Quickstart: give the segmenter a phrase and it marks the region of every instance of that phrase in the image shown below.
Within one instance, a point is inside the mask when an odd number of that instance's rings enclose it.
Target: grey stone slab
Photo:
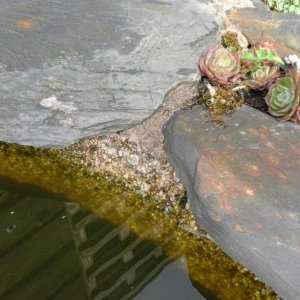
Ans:
[[[300,46],[299,42],[300,38],[300,32],[299,28],[300,24],[300,15],[271,11],[266,4],[259,0],[251,0],[254,7],[238,8],[235,7],[230,10],[227,15],[228,20],[236,26],[249,40],[253,44],[262,39],[266,40],[273,43],[276,50],[279,54],[283,56],[291,54],[295,54],[300,55]]]
[[[268,284],[281,296],[285,299],[292,300],[300,299],[300,189],[299,185],[300,151],[300,127],[290,123],[279,123],[273,118],[254,109],[245,106],[225,118],[226,128],[217,127],[210,119],[207,112],[200,107],[187,111],[180,111],[171,118],[164,129],[166,151],[173,166],[180,176],[187,190],[193,211],[198,221],[226,253],[256,273],[259,278]]]
[[[0,17],[0,101],[1,105],[0,118],[0,140],[38,146],[48,146],[63,147],[82,137],[94,135],[102,135],[132,126],[150,115],[162,103],[165,92],[174,84],[196,74],[198,57],[216,40],[217,27],[215,10],[204,1],[190,0],[185,1],[179,0],[126,0],[122,1],[112,0],[66,0],[54,1],[32,0],[2,0],[1,4]]]

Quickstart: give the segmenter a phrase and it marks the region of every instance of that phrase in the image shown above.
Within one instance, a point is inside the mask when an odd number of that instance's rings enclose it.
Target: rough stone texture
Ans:
[[[300,32],[299,28],[300,24],[300,15],[288,14],[272,11],[260,0],[252,0],[255,7],[239,8],[234,7],[229,11],[227,16],[229,23],[233,24],[241,30],[251,43],[254,43],[262,38],[271,42],[275,45],[275,48],[280,55],[294,54],[300,55]]]
[[[198,82],[194,81],[180,84],[166,95],[162,106],[158,109],[148,118],[140,124],[122,132],[103,137],[94,137],[81,140],[67,148],[65,151],[70,151],[72,155],[78,156],[84,164],[88,166],[91,170],[122,181],[125,186],[132,190],[143,195],[147,194],[165,211],[169,211],[179,206],[179,201],[184,194],[184,189],[179,179],[168,161],[163,146],[163,138],[162,129],[163,125],[175,111],[183,108],[187,108],[193,105],[198,96]],[[187,203],[186,209],[181,209],[179,224],[182,227],[196,235],[202,234],[202,230],[196,226],[196,222]]]
[[[163,126],[172,115],[176,111],[180,109],[186,109],[194,105],[199,96],[198,85],[198,81],[181,83],[169,92],[165,97],[163,105],[150,117],[140,124],[121,133],[121,137],[126,137],[131,142],[137,145],[145,153],[152,153],[161,164],[165,164],[168,160],[163,147],[163,141],[164,139],[162,131]]]
[[[0,140],[38,146],[65,146],[84,136],[101,135],[127,128],[149,116],[162,102],[164,95],[173,84],[197,74],[197,60],[210,44],[215,42],[218,28],[215,9],[207,4],[205,0],[160,0],[121,0],[73,0],[55,1],[33,0],[2,0],[1,4],[0,19],[0,37],[1,41],[0,58],[0,97],[1,101],[0,120]]]
[[[173,116],[164,129],[167,155],[186,187],[193,211],[197,220],[224,251],[254,272],[263,281],[271,285],[275,291],[285,299],[291,300],[300,299],[300,193],[299,180],[300,158],[300,126],[295,126],[291,123],[280,123],[271,117],[249,107],[244,106],[225,119],[227,127],[221,128],[211,122],[206,111],[199,107],[189,111],[181,111]]]
[[[233,8],[239,8],[250,7],[254,7],[252,0],[226,0],[228,1],[220,0],[212,0],[213,4],[216,8],[220,16],[223,17],[227,11]]]

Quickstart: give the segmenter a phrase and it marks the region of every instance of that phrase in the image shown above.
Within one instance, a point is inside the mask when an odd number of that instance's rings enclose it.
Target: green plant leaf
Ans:
[[[252,61],[256,61],[257,59],[254,54],[249,51],[246,51],[242,53],[242,57],[240,57],[244,60]]]
[[[285,64],[284,63],[283,61],[278,55],[275,51],[271,50],[269,50],[268,53],[268,60],[271,62],[275,62],[281,65]]]
[[[236,47],[230,46],[226,48],[228,49],[227,50],[231,52],[237,52],[238,50]]]

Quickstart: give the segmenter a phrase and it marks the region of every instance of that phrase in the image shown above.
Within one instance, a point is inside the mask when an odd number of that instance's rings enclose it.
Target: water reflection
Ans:
[[[167,295],[175,299],[182,299],[183,294],[189,295],[189,299],[204,299],[192,286],[182,267],[182,260],[178,260],[174,263],[164,252],[162,245],[156,245],[133,234],[127,226],[113,224],[82,208],[79,203],[63,202],[52,195],[36,189],[31,191],[28,187],[23,187],[12,182],[3,180],[0,189],[0,215],[1,241],[0,254],[1,274],[0,299],[72,299],[76,300],[89,299],[154,299],[165,299]],[[172,238],[168,237],[165,244]],[[2,185],[6,182],[6,188]]]
[[[69,229],[69,225],[63,203],[48,197],[34,197],[28,193],[11,190],[0,187],[0,238],[1,242],[0,247],[0,299],[87,299],[86,290],[76,250]]]

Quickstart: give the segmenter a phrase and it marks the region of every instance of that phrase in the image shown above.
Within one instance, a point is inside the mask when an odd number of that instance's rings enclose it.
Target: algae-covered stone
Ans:
[[[164,129],[166,148],[169,158],[182,180],[187,190],[192,207],[197,220],[220,246],[228,254],[257,274],[260,279],[269,284],[285,299],[300,299],[300,189],[299,184],[300,154],[300,127],[289,123],[281,124],[271,117],[249,107],[245,106],[235,111],[231,116],[224,116],[226,126],[221,128],[211,121],[206,111],[199,107],[189,111],[181,111],[173,116]]]

